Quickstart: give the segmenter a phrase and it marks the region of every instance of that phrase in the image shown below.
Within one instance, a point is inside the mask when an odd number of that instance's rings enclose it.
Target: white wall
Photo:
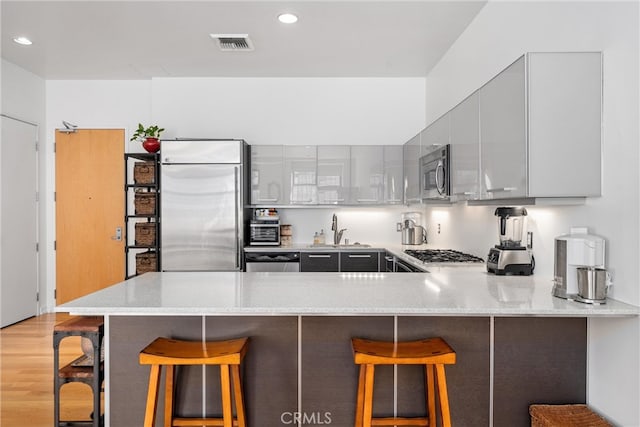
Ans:
[[[242,138],[251,144],[401,144],[424,127],[424,78],[170,78],[153,79],[153,120],[167,128],[166,137],[193,137]]]
[[[45,128],[46,156],[44,171],[46,182],[45,202],[46,206],[47,241],[47,267],[46,274],[49,279],[45,311],[52,311],[55,304],[53,296],[56,275],[53,242],[55,238],[55,204],[52,199],[55,188],[55,157],[53,151],[53,145],[55,141],[55,130],[61,128],[63,119],[84,129],[98,128],[125,129],[127,151],[136,152],[143,151],[139,143],[130,143],[129,139],[139,122],[147,124],[151,119],[151,82],[138,80],[134,81],[72,81],[50,80],[46,82],[46,124]]]
[[[427,77],[426,92],[427,124],[447,111],[526,51],[604,51],[603,158],[603,184],[602,197],[589,199],[583,207],[535,207],[530,209],[530,227],[534,232],[534,250],[537,262],[536,275],[553,276],[553,238],[568,231],[571,225],[588,225],[592,232],[607,238],[607,265],[616,279],[611,297],[640,306],[639,265],[639,215],[640,195],[638,142],[640,138],[638,119],[639,113],[639,2],[489,2]],[[620,426],[640,426],[640,410],[637,404],[640,399],[640,319],[596,319],[589,322],[589,375],[588,402]],[[469,207],[460,205],[450,209],[425,209],[433,224],[444,222],[441,235],[432,235],[436,246],[449,245],[486,255],[488,248],[498,240],[492,207]]]
[[[0,67],[1,83],[1,113],[39,125],[38,136],[40,143],[39,161],[41,166],[45,163],[45,150],[42,143],[45,135],[44,123],[45,119],[45,80],[7,61],[2,59]],[[38,184],[41,196],[39,207],[39,240],[40,244],[39,269],[39,276],[40,308],[44,307],[48,295],[47,290],[48,282],[46,272],[48,262],[44,248],[46,244],[46,204],[43,200],[44,193],[46,186],[46,176],[40,172],[38,179]]]

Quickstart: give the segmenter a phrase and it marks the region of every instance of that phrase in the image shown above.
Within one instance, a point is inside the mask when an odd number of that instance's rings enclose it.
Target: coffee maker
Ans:
[[[585,227],[576,227],[571,229],[569,234],[559,236],[555,238],[554,269],[554,283],[552,293],[556,297],[568,299],[578,299],[578,269],[583,267],[604,268],[605,264],[605,242],[603,238],[599,236],[588,234],[588,229]]]
[[[531,246],[530,241],[526,246],[522,244],[522,239],[525,232],[525,225],[527,213],[526,209],[521,207],[498,207],[493,215],[499,218],[499,244],[490,249],[487,259],[487,271],[494,274],[499,275],[511,274],[516,275],[532,275],[535,265],[535,260],[531,251]]]

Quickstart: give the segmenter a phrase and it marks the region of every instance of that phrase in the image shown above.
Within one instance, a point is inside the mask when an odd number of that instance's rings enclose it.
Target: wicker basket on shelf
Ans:
[[[134,206],[136,215],[155,215],[156,205],[156,192],[139,192],[135,192],[134,199]]]
[[[150,222],[144,223],[140,222],[135,224],[135,245],[140,246],[154,246],[156,243],[156,223]]]
[[[154,184],[155,180],[155,162],[151,161],[147,161],[143,162],[135,162],[133,174],[134,178],[134,183],[139,184]]]
[[[552,405],[535,404],[529,406],[529,412],[531,416],[531,427],[609,427],[613,426],[603,418],[591,410],[586,404]]]
[[[148,272],[152,272],[157,271],[157,252],[148,251],[136,254],[136,274],[139,275]]]

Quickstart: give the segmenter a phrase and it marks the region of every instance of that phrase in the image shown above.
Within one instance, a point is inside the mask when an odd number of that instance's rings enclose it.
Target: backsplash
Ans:
[[[400,245],[402,236],[396,230],[396,223],[400,222],[402,213],[408,210],[406,206],[392,206],[388,207],[357,207],[315,208],[308,209],[302,208],[279,209],[280,219],[281,224],[291,224],[293,233],[292,242],[296,244],[312,244],[315,231],[319,233],[323,228],[327,243],[332,243],[333,234],[331,230],[332,216],[335,212],[338,218],[338,225],[339,229],[347,228],[343,235],[342,242],[348,239],[349,243],[355,243],[383,245]]]
[[[343,237],[351,243],[397,246],[401,244],[401,235],[396,230],[396,224],[401,221],[402,214],[406,212],[421,212],[423,216],[422,224],[427,230],[428,247],[442,249],[455,249],[478,256],[485,259],[490,248],[498,243],[497,219],[494,215],[496,206],[468,206],[462,202],[451,206],[443,207],[414,206],[362,207],[310,208],[283,208],[279,210],[282,224],[291,224],[293,231],[292,242],[296,244],[312,244],[314,233],[324,230],[327,244],[332,242],[331,220],[333,213],[337,215],[339,229],[346,228]],[[589,223],[588,214],[590,210],[588,204],[577,206],[549,206],[545,207],[527,206],[527,231],[533,232],[533,251],[536,262],[535,274],[547,276],[551,282],[553,274],[554,238],[560,235],[568,233],[571,227],[580,226],[587,226],[590,233],[602,235],[607,241],[610,237],[593,220]],[[609,243],[607,242],[606,254],[608,261],[610,250]]]

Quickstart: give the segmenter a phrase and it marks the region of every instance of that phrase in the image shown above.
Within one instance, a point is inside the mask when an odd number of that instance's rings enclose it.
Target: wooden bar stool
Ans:
[[[158,393],[162,365],[166,367],[164,421],[165,427],[182,426],[201,426],[246,427],[243,397],[240,374],[240,365],[246,353],[248,338],[242,338],[216,342],[186,341],[163,338],[162,337],[155,340],[140,352],[139,362],[143,365],[151,365],[150,375],[145,416],[144,427],[153,427],[155,423],[155,415],[157,407]],[[174,374],[176,365],[220,365],[222,405],[222,418],[187,418],[174,416]],[[233,416],[231,394],[230,371],[233,382],[233,387],[236,410],[236,417]]]
[[[421,426],[436,427],[435,392],[435,379],[437,379],[441,416],[444,427],[450,427],[451,423],[444,364],[456,364],[456,355],[453,349],[441,338],[433,338],[407,342],[389,342],[375,341],[357,338],[352,338],[352,345],[355,364],[360,365],[355,423],[355,427],[366,427],[384,425]],[[372,418],[374,374],[375,365],[395,365],[425,365],[426,377],[425,389],[428,412],[427,417],[390,417]]]

